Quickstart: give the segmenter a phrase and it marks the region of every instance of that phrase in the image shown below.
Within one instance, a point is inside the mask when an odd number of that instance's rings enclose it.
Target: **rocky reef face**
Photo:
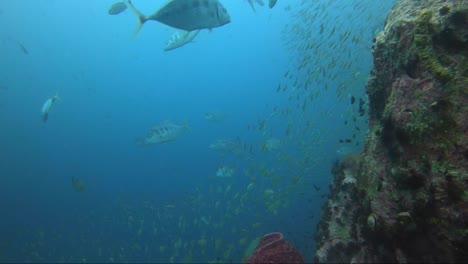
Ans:
[[[384,30],[376,37],[373,51],[374,65],[367,87],[369,99],[369,130],[367,135],[365,151],[361,154],[350,155],[334,165],[333,172],[335,176],[316,236],[317,249],[314,262],[428,262],[468,262],[468,75],[468,0],[449,1],[445,0],[400,0],[393,8],[387,18]]]

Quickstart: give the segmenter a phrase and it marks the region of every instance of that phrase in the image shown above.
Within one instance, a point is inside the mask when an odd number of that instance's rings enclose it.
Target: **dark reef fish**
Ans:
[[[17,43],[21,50],[26,56],[27,54],[28,56],[29,52],[23,44],[19,42],[17,42]]]

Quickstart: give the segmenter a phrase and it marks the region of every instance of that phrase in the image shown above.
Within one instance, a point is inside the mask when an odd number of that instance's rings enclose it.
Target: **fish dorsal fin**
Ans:
[[[161,5],[161,6],[158,10],[158,11],[162,9],[168,5],[172,2],[176,1],[178,0],[166,0],[168,1],[164,2],[165,3]]]
[[[151,19],[158,15],[158,13],[162,10],[167,6],[173,2],[178,0],[168,0],[165,2],[159,7],[161,8],[159,8],[152,14],[147,17],[147,19]]]

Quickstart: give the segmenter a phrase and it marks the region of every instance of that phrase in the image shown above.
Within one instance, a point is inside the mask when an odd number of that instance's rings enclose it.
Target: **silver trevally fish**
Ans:
[[[167,43],[164,49],[164,51],[169,51],[183,46],[186,44],[191,42],[198,34],[200,30],[189,31],[185,31],[179,30],[172,34],[171,38]]]
[[[181,30],[190,31],[201,29],[210,29],[222,26],[231,22],[230,16],[222,4],[217,0],[170,0],[152,15],[146,16],[133,6],[130,0],[128,0],[127,4],[132,11],[138,16],[138,24],[134,35],[137,35],[143,24],[149,20],[153,20]]]
[[[165,121],[157,125],[153,126],[143,139],[137,140],[137,145],[161,144],[166,142],[175,141],[180,134],[185,130],[191,130],[186,122],[184,125],[176,125],[169,121]]]

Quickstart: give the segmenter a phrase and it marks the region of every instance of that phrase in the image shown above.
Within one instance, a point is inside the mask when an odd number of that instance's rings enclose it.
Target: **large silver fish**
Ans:
[[[143,24],[149,20],[153,20],[181,30],[190,31],[201,29],[209,29],[222,26],[231,22],[230,16],[222,4],[217,0],[170,0],[152,15],[146,16],[133,6],[130,0],[128,0],[127,4],[132,11],[138,16],[138,24],[134,35],[136,36],[140,30]]]

